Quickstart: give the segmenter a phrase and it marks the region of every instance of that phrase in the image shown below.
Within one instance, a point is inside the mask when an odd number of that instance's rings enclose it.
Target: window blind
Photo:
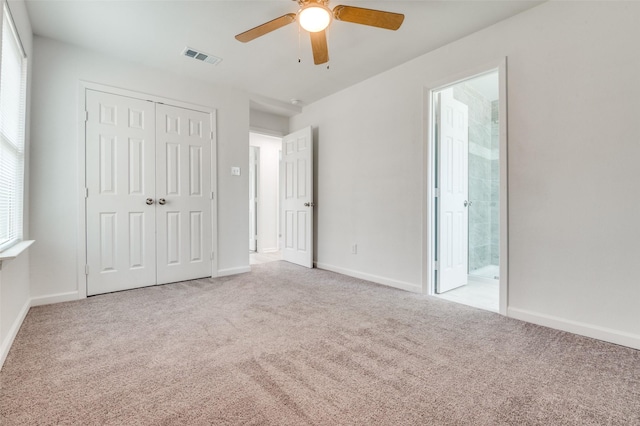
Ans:
[[[25,126],[26,82],[26,58],[6,2],[3,7],[0,65],[0,251],[14,244],[22,239],[23,221],[24,154]]]

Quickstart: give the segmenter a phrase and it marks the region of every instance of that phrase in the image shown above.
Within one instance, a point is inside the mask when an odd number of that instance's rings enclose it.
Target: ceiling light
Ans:
[[[322,4],[315,3],[313,4],[309,4],[303,7],[298,13],[298,18],[300,26],[304,29],[310,32],[320,32],[327,28],[330,23],[332,18],[332,14],[331,10]]]

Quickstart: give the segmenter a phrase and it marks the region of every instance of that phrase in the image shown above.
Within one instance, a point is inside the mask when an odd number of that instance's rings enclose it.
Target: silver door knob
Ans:
[[[154,202],[155,201],[151,198],[147,198],[146,200],[146,204],[148,205],[152,205]]]
[[[470,206],[472,205],[472,201],[469,201],[465,200],[464,203],[464,207]]]
[[[315,203],[311,202],[308,202],[304,203],[304,206],[309,207],[314,207],[315,205]]]
[[[164,205],[166,204],[166,200],[164,198],[160,198],[158,201],[158,202],[160,205]]]

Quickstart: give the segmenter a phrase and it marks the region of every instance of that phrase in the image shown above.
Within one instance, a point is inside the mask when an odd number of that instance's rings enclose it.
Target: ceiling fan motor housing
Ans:
[[[317,32],[325,30],[330,25],[334,15],[328,7],[321,3],[309,2],[298,11],[297,18],[299,25],[304,29],[310,32]]]

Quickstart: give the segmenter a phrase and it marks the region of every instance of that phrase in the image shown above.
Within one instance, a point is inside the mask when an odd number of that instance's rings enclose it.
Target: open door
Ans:
[[[283,239],[284,245],[282,253],[283,260],[310,268],[313,268],[313,223],[314,217],[313,186],[313,150],[312,131],[311,126],[284,136],[282,143],[283,176],[284,180],[283,189]]]
[[[468,272],[468,115],[468,106],[458,101],[453,98],[453,89],[449,88],[440,92],[438,106],[436,110],[438,127],[439,179],[439,195],[437,216],[438,230],[438,266],[437,293],[442,293],[467,284]]]

